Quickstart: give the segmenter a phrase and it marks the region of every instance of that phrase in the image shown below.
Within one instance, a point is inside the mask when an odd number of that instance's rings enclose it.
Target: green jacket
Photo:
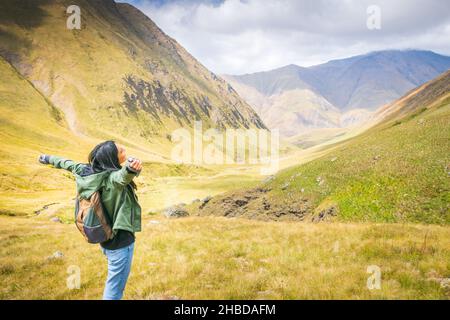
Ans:
[[[62,158],[54,156],[50,156],[49,161],[55,168],[59,168],[67,170],[75,174],[77,191],[80,196],[87,199],[96,191],[101,189],[101,196],[102,202],[113,223],[112,229],[115,234],[120,230],[126,230],[134,233],[141,231],[141,208],[138,202],[138,199],[133,189],[129,184],[137,174],[128,171],[124,165],[120,170],[109,172],[104,172],[83,176],[80,175],[86,165]]]

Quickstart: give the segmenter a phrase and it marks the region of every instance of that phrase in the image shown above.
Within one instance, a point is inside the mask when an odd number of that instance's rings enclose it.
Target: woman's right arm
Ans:
[[[64,169],[73,173],[77,174],[81,173],[82,170],[85,165],[80,163],[77,163],[71,160],[62,158],[60,157],[48,155],[41,155],[39,158],[39,162],[43,164],[50,164],[59,169]]]
[[[129,163],[129,162],[119,170],[115,171],[110,174],[108,179],[110,183],[116,185],[125,186],[129,184],[138,174],[142,169],[142,164],[140,160],[136,159],[132,161],[134,162]]]

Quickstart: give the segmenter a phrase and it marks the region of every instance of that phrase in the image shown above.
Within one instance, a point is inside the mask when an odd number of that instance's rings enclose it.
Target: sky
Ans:
[[[217,74],[242,74],[270,70],[290,64],[309,66],[378,50],[395,49],[418,49],[431,50],[441,54],[450,55],[450,1],[446,0],[201,0],[119,0],[123,2],[129,2],[141,10],[155,22],[164,32],[176,40],[206,67]]]

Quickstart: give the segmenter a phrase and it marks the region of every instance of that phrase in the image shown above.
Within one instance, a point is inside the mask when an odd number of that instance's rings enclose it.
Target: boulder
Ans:
[[[202,201],[202,203],[207,203],[213,198],[210,196],[205,197]]]
[[[208,196],[206,197],[202,200],[200,205],[199,208],[199,209],[203,209],[205,206],[212,198],[211,196]]]
[[[182,206],[174,206],[167,209],[166,209],[165,213],[164,213],[167,218],[178,218],[182,217],[189,216],[189,214],[187,210]]]
[[[54,252],[52,256],[47,257],[47,260],[58,260],[63,258],[64,256],[64,255],[61,251],[58,251]]]

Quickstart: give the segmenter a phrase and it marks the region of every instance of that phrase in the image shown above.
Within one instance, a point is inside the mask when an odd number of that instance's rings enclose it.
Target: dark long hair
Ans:
[[[119,162],[118,155],[118,149],[114,141],[109,140],[101,143],[94,147],[94,148],[90,153],[88,157],[88,161],[94,173],[97,173],[105,171],[113,171],[120,170],[122,167]],[[132,180],[130,184],[133,189],[137,190],[136,184]]]

